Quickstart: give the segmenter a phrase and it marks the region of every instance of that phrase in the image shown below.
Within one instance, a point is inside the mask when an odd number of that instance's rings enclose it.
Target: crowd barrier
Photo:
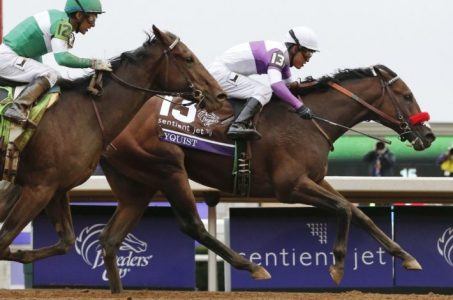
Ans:
[[[352,202],[359,204],[367,204],[371,203],[380,204],[406,203],[419,204],[453,204],[453,178],[429,177],[424,178],[418,177],[411,178],[397,177],[360,177],[338,176],[330,176],[325,179],[339,192]],[[260,203],[264,206],[281,206],[275,198],[252,198],[246,199],[211,188],[191,181],[190,184],[197,201],[204,201],[209,205],[208,216],[208,229],[211,234],[216,236],[217,220],[216,203],[220,202],[241,203],[245,202],[250,203]],[[72,191],[71,195],[73,199],[90,195],[91,198],[96,196],[100,201],[106,197],[112,197],[112,193],[104,176],[93,176],[86,182]],[[217,260],[215,254],[209,251],[208,256],[208,290],[213,291],[217,291]],[[165,201],[162,195],[156,195],[152,201]]]
[[[382,178],[360,177],[326,177],[329,183],[352,202],[362,204],[374,203],[381,204],[391,204],[396,202],[411,203],[439,204],[440,203],[449,204],[453,203],[453,178],[404,178],[398,177]],[[257,203],[261,206],[284,206],[277,203],[276,199],[270,198],[257,198],[245,199],[191,182],[191,186],[197,201],[208,203],[208,231],[216,237],[217,221],[217,210],[216,205],[219,201],[233,203]],[[86,182],[70,192],[72,203],[87,201],[92,202],[111,202],[115,199],[104,176],[93,176]],[[213,291],[217,290],[217,269],[216,256],[210,251],[208,257],[208,290]],[[133,239],[129,242],[135,245],[137,251],[141,251],[145,241],[137,241]],[[157,202],[166,201],[162,194],[158,194],[151,200]],[[133,264],[140,259],[135,259],[124,257],[124,263],[129,262]],[[105,215],[109,216],[113,210],[109,210]],[[97,252],[93,252],[95,259]],[[98,230],[94,228],[90,230]]]

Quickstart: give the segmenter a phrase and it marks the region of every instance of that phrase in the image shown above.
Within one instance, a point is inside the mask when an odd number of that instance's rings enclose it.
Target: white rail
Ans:
[[[417,177],[413,178],[393,177],[348,177],[332,176],[325,179],[337,190],[353,202],[370,202],[387,203],[395,201],[419,202],[430,203],[453,203],[453,178],[433,177]],[[71,191],[71,195],[76,197],[81,196],[113,196],[105,176],[92,176],[89,180]],[[274,198],[255,198],[247,200],[230,194],[220,192],[217,190],[191,181],[190,184],[194,194],[198,197],[202,197],[208,193],[211,195],[217,193],[222,202],[278,202]]]

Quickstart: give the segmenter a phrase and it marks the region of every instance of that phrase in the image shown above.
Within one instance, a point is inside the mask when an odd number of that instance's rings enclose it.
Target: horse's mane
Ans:
[[[136,50],[141,48],[152,44],[155,40],[155,36],[149,32],[145,32],[147,38],[143,45],[135,50],[129,51],[124,52],[117,56],[112,58],[109,60],[112,66],[114,72],[121,64],[125,60],[133,58],[135,54]],[[92,76],[94,72],[91,72],[86,75],[73,79],[60,78],[57,83],[62,89],[72,89],[77,88],[81,86],[83,87],[87,87]],[[176,36],[170,32],[165,32],[172,38],[176,38]]]
[[[325,92],[330,88],[328,84],[330,82],[334,82],[339,83],[350,80],[354,80],[372,77],[376,77],[376,69],[384,71],[393,77],[398,75],[387,67],[383,65],[377,65],[370,67],[366,68],[344,69],[340,69],[335,73],[331,75],[325,75],[315,80],[313,77],[308,77],[301,83],[306,86],[298,92],[302,96],[314,92]]]

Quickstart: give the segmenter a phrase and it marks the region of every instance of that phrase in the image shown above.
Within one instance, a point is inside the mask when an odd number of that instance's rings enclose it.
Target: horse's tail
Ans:
[[[3,222],[6,218],[9,212],[12,207],[16,202],[20,195],[22,190],[21,186],[12,184],[8,182],[3,180],[4,181],[0,181],[0,222]]]

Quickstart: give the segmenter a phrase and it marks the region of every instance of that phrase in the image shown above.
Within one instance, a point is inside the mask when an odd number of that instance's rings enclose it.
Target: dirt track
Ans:
[[[271,292],[238,292],[226,293],[220,292],[216,293],[202,292],[187,292],[165,291],[143,291],[145,290],[125,292],[119,295],[112,295],[109,291],[105,290],[73,289],[59,289],[51,290],[36,289],[32,290],[0,290],[0,299],[47,299],[51,300],[62,299],[125,299],[129,300],[136,299],[248,299],[293,299],[316,300],[341,300],[339,299],[356,300],[393,299],[403,300],[422,299],[453,299],[453,295],[439,295],[431,293],[427,294],[400,294],[402,295],[390,294],[364,293],[356,291],[341,293],[303,293]]]

